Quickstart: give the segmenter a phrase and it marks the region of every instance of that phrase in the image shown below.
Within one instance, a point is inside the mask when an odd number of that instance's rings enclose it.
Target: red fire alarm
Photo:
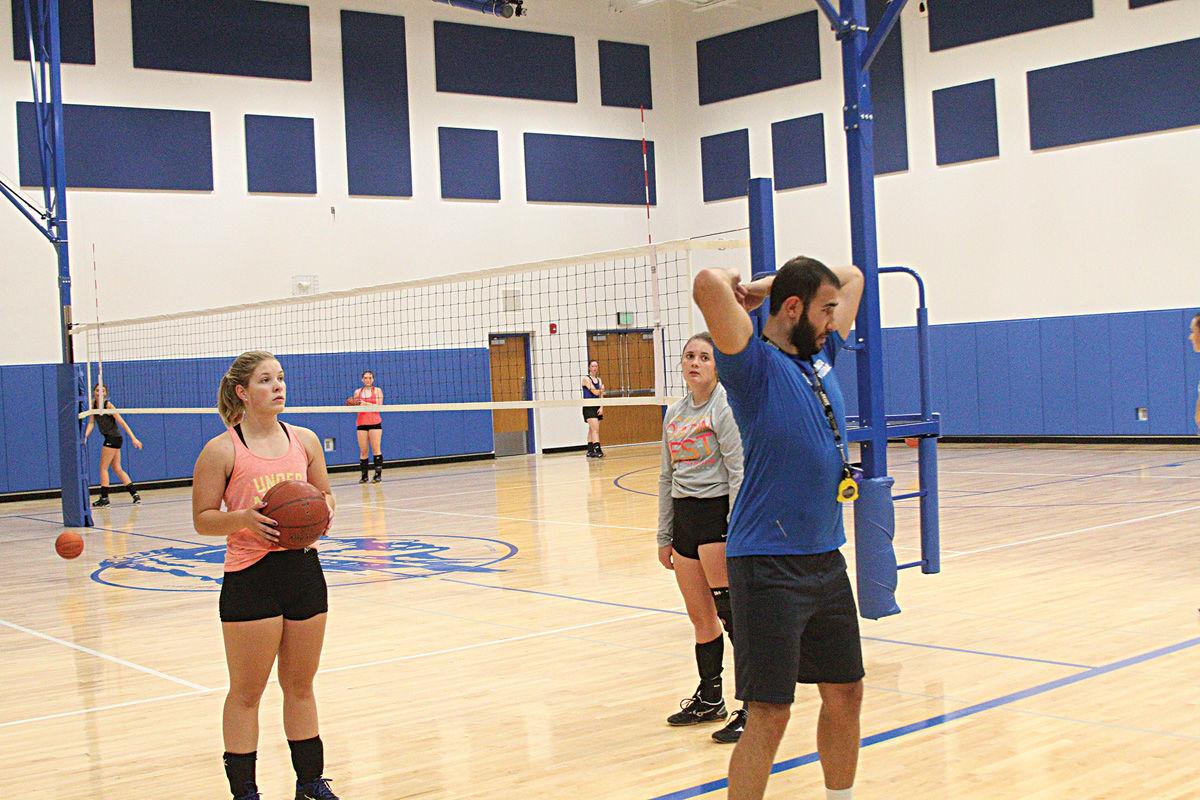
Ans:
[[[549,325],[549,334],[553,335],[557,333],[558,328],[556,323],[551,322]]]

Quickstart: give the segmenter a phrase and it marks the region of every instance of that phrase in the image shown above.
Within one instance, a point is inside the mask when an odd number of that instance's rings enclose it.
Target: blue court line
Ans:
[[[868,636],[861,636],[863,640],[917,647],[1005,659],[1082,669],[1095,669],[1091,665],[1087,665],[1046,659],[1004,654],[978,650],[922,643],[916,643],[899,640]]]
[[[1199,645],[1200,637],[1191,639],[1087,670],[950,712],[905,725],[865,737],[860,741],[863,748],[928,729],[1048,692],[1092,678]],[[724,778],[655,797],[651,800],[682,800],[699,796],[728,787],[728,779]],[[816,762],[820,759],[817,753],[812,752],[805,755],[775,763],[771,769],[771,775]]]
[[[454,578],[442,578],[443,581],[483,588],[542,596],[621,608],[650,611],[679,616],[686,616],[686,611],[675,610],[626,604],[613,601],[607,601],[530,589],[508,587],[485,584]],[[867,636],[860,636],[862,640],[920,648],[938,650],[1005,659],[1082,669],[1091,669],[1086,665],[978,650]]]
[[[450,578],[442,578],[443,581],[477,587],[512,592],[531,594],[594,604],[637,610],[657,612],[666,614],[686,616],[686,612],[659,608],[634,605],[610,601],[599,600],[536,590],[481,584],[465,580]]]
[[[649,496],[657,497],[657,493],[646,492],[628,487],[621,484],[621,480],[629,476],[642,472],[659,468],[656,466],[650,466],[641,468],[624,473],[613,480],[613,485],[617,488],[632,493]]]
[[[976,495],[989,495],[1009,492],[1032,488],[1037,488],[1050,485],[1059,485],[1105,477],[1121,475],[1154,469],[1159,469],[1165,466],[1160,464],[1144,466],[1087,475],[1066,476],[1052,480],[1038,482],[1000,489],[977,491]],[[1200,457],[1173,464],[1175,466],[1200,461]]]

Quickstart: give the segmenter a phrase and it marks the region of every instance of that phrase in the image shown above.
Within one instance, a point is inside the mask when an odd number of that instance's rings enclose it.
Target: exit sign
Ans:
[[[617,320],[616,324],[622,326],[629,326],[634,324],[634,313],[630,311],[617,312]]]

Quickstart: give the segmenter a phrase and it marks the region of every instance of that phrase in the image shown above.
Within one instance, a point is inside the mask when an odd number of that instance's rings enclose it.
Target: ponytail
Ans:
[[[241,422],[245,411],[244,403],[235,390],[239,386],[247,386],[255,369],[261,362],[275,359],[274,355],[265,351],[248,351],[237,357],[220,380],[217,401],[217,410],[224,423],[231,428]]]

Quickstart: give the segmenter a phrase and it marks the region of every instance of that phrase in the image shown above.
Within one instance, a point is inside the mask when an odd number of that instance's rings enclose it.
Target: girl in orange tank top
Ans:
[[[382,480],[383,459],[382,452],[382,416],[376,411],[367,411],[356,414],[356,431],[360,454],[360,483],[367,483],[369,451],[374,457],[374,473],[373,482],[378,483]],[[367,370],[361,374],[362,387],[356,390],[347,400],[348,405],[382,406],[384,401],[382,389],[375,385],[375,377],[373,371]]]
[[[284,726],[296,774],[296,796],[316,800],[337,800],[324,776],[324,748],[319,734],[312,682],[319,664],[328,611],[327,588],[316,548],[290,550],[279,547],[275,522],[261,513],[263,497],[271,486],[286,480],[304,480],[324,492],[332,516],[334,505],[320,443],[311,430],[282,424],[277,417],[286,404],[286,387],[282,367],[272,354],[253,350],[238,357],[221,380],[217,407],[228,430],[207,442],[196,463],[193,484],[193,523],[198,534],[226,537],[227,549],[219,604],[230,686],[223,709],[224,767],[234,800],[261,800],[255,779],[259,702],[276,659],[286,650],[288,657],[278,659],[279,682],[284,694]]]

